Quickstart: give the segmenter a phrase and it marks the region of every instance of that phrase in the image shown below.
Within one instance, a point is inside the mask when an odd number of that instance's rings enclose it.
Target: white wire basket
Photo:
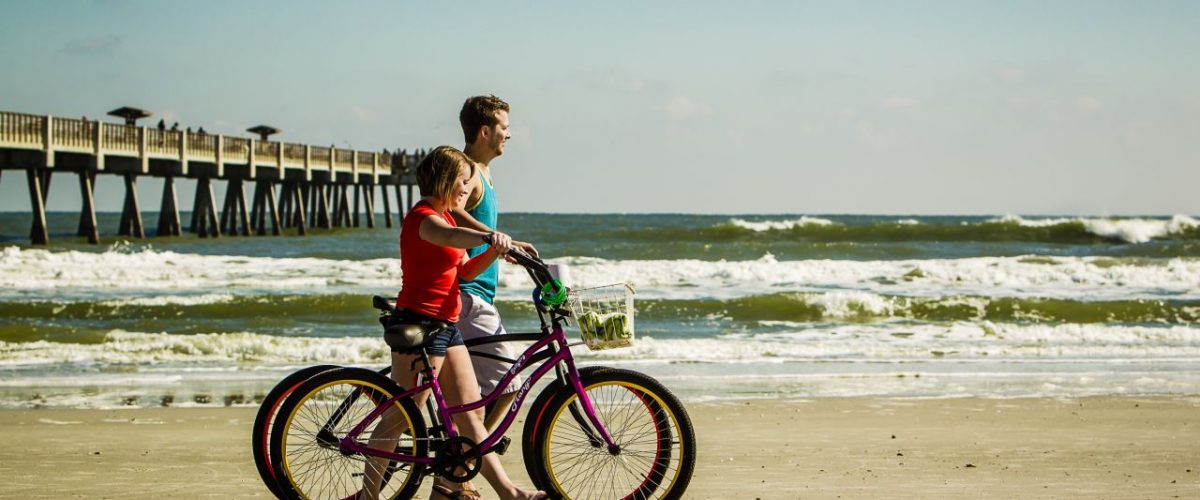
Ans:
[[[568,293],[568,303],[582,338],[589,349],[600,350],[632,346],[634,338],[634,321],[635,313],[633,297],[635,293],[631,285],[623,283],[580,289],[570,289]]]

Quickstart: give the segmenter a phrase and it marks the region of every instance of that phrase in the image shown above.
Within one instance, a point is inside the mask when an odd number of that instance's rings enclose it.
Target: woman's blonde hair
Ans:
[[[443,201],[451,199],[461,169],[468,169],[469,175],[474,175],[474,162],[462,152],[450,146],[439,146],[427,154],[416,167],[416,177],[421,196],[430,196]]]

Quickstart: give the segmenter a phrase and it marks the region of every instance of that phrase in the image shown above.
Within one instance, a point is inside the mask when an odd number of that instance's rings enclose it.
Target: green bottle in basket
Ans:
[[[578,323],[585,341],[590,344],[631,340],[632,334],[628,322],[628,316],[624,313],[613,313],[602,316],[593,311],[588,311],[579,317]]]
[[[600,316],[594,311],[587,311],[578,318],[578,323],[584,341],[590,345],[604,340],[600,335],[601,321]]]

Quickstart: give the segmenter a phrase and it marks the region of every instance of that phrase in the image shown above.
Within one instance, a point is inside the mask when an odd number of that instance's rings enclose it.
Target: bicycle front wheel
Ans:
[[[684,494],[694,469],[696,452],[694,430],[685,409],[675,396],[653,378],[635,371],[607,368],[581,374],[581,381],[599,419],[619,446],[619,451],[611,454],[591,424],[579,417],[583,412],[578,396],[570,386],[562,387],[546,406],[528,417],[536,419],[534,440],[536,463],[527,466],[535,483],[540,487],[569,499],[679,499]]]
[[[298,387],[279,410],[270,441],[276,479],[285,497],[303,499],[357,499],[364,486],[364,477],[370,474],[380,485],[380,498],[410,498],[419,487],[425,467],[416,463],[373,460],[360,454],[346,453],[339,449],[339,443],[379,405],[384,403],[401,390],[390,379],[374,371],[358,368],[342,368],[324,372],[312,377]],[[411,399],[402,399],[391,406],[382,419],[372,420],[359,437],[359,443],[369,447],[422,458],[427,455],[427,434],[424,419]]]

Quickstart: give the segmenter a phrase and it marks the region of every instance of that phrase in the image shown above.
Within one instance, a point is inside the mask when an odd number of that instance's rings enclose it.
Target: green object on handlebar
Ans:
[[[565,303],[567,299],[567,289],[558,279],[552,278],[551,281],[544,284],[541,289],[541,298],[542,302],[551,307],[558,307]]]

